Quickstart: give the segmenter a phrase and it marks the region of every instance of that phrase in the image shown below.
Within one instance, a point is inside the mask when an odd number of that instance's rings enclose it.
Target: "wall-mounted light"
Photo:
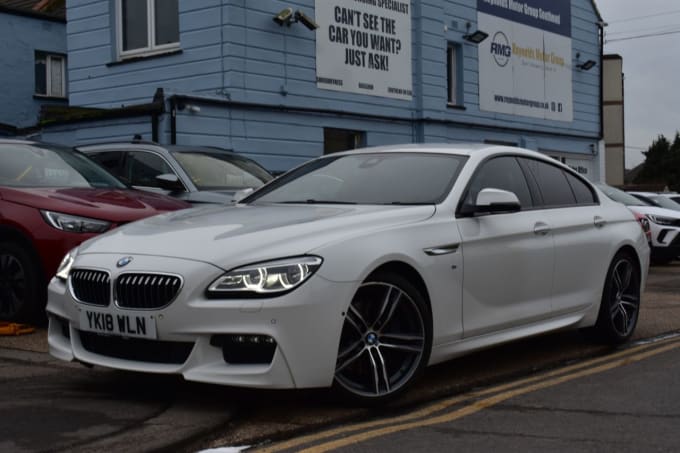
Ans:
[[[311,18],[303,13],[302,11],[298,10],[293,13],[293,9],[289,7],[281,11],[273,17],[273,21],[280,26],[286,25],[290,27],[292,23],[300,22],[307,28],[312,31],[319,28],[318,24]]]
[[[471,23],[467,21],[466,28],[467,30],[465,35],[463,35],[463,39],[474,44],[478,44],[485,40],[489,36],[486,32],[479,30],[473,31],[475,32],[470,33]]]
[[[597,64],[595,60],[590,59],[586,61],[581,63],[577,63],[576,65],[577,68],[584,71],[588,71],[593,68]],[[580,60],[580,53],[576,53],[576,58],[577,62]]]
[[[583,63],[576,66],[583,71],[587,71],[593,68],[596,64],[597,63],[593,60],[588,60]]]
[[[310,30],[312,31],[318,28],[319,28],[318,24],[312,19],[304,14],[304,13],[299,10],[295,12],[295,21],[301,23]]]
[[[192,104],[187,104],[183,102],[179,102],[181,103],[178,103],[177,108],[180,112],[186,110],[191,113],[198,113],[202,110],[199,106]]]
[[[293,9],[289,7],[281,11],[276,15],[274,16],[273,21],[277,23],[280,27],[284,25],[290,26],[293,21]]]

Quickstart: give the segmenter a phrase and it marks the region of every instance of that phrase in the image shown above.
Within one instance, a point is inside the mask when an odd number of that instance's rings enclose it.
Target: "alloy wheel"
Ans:
[[[617,334],[623,337],[629,336],[635,327],[640,303],[640,283],[634,268],[634,264],[628,259],[622,258],[617,261],[613,268],[611,275],[612,283],[610,297],[610,314],[612,325]]]
[[[26,276],[24,268],[21,262],[12,254],[4,253],[0,255],[0,319],[11,318],[22,308],[24,301],[26,290]]]
[[[336,381],[347,391],[360,397],[384,397],[397,391],[409,382],[419,368],[426,346],[426,332],[422,309],[406,291],[392,284],[384,282],[367,282],[360,287],[352,301],[346,315],[341,337],[335,372]]]

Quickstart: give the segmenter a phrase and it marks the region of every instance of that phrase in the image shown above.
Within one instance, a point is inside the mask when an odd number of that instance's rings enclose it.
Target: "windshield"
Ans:
[[[0,144],[0,185],[15,187],[65,187],[88,188],[108,188],[125,189],[126,186],[83,154],[69,148],[42,144]]]
[[[173,151],[173,155],[194,183],[198,190],[239,190],[247,188],[259,188],[272,179],[272,176],[255,162],[227,151],[211,150],[197,150],[195,151]]]
[[[262,190],[246,198],[243,203],[261,202],[265,203],[324,203],[347,204],[429,204],[441,202],[449,192],[466,158],[462,156],[439,154],[409,153],[363,153],[323,158],[312,161],[281,177]]]
[[[639,199],[625,192],[607,185],[603,184],[596,184],[597,187],[603,192],[611,199],[615,201],[623,204],[627,206],[649,206],[650,204]]]

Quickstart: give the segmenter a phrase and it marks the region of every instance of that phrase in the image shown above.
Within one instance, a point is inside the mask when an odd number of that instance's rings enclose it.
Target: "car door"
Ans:
[[[550,163],[522,157],[519,162],[527,169],[535,180],[542,197],[546,217],[551,226],[555,247],[555,268],[552,301],[553,313],[557,315],[584,309],[600,299],[604,280],[611,257],[611,246],[607,236],[609,232],[606,219],[595,193],[589,185],[579,177],[564,169]]]
[[[479,191],[485,188],[501,189],[515,193],[519,199],[522,207],[520,212],[492,214],[473,217],[463,217],[458,213],[458,225],[462,240],[463,268],[463,328],[465,337],[475,336],[536,321],[550,316],[551,308],[550,301],[554,260],[553,238],[544,211],[536,208],[537,202],[531,192],[523,170],[514,156],[503,156],[493,158],[483,163],[472,178],[463,199],[463,203],[473,203]]]

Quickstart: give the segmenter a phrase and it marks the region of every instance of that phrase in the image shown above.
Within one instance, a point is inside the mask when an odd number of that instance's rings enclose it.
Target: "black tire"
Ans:
[[[16,322],[39,322],[44,308],[45,296],[45,286],[41,277],[40,266],[32,254],[20,245],[12,242],[0,242],[0,320]]]
[[[361,286],[355,295],[345,316],[337,359],[334,386],[345,399],[363,405],[382,404],[402,393],[421,374],[429,359],[432,341],[432,318],[430,309],[423,296],[408,280],[396,273],[380,272],[369,277]]]
[[[641,297],[640,287],[641,283],[640,270],[637,260],[628,252],[621,251],[616,254],[609,267],[607,274],[597,321],[591,332],[594,339],[607,344],[616,345],[626,342],[633,334],[638,321]]]

